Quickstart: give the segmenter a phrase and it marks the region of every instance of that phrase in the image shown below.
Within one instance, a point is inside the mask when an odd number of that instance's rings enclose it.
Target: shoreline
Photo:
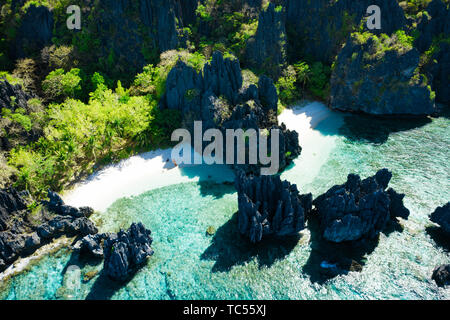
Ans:
[[[24,272],[35,263],[40,261],[44,257],[65,247],[69,247],[72,242],[73,242],[74,238],[68,238],[64,236],[49,243],[36,250],[33,254],[27,257],[18,259],[6,269],[0,273],[0,281],[5,282],[9,280],[13,277],[18,275]]]
[[[96,211],[104,211],[120,198],[136,196],[148,191],[176,184],[203,181],[210,181],[220,183],[234,181],[234,172],[226,165],[187,165],[175,166],[171,161],[171,149],[159,149],[130,157],[118,163],[108,165],[80,182],[74,184],[72,188],[64,191],[62,197],[66,204],[76,207],[89,206]],[[300,144],[304,150],[298,159],[294,160],[294,164],[311,164],[313,168],[320,166],[329,154],[334,145],[332,137],[324,136],[315,129],[321,122],[335,114],[322,103],[315,101],[305,101],[305,102],[285,109],[279,117],[279,123],[284,122],[288,129],[298,131],[300,139]],[[334,130],[342,124],[339,116],[332,129]],[[319,167],[313,170],[308,167],[309,176],[318,171]],[[326,144],[325,152],[319,150]],[[317,155],[322,158],[317,164]],[[286,170],[283,174],[291,170]]]
[[[225,165],[187,165],[175,166],[170,160],[171,149],[160,149],[133,156],[116,164],[112,164],[91,175],[86,179],[77,183],[70,189],[63,192],[62,197],[66,204],[76,207],[87,206],[91,207],[96,211],[104,211],[116,201],[121,198],[136,196],[150,190],[156,189],[176,184],[203,181],[213,181],[219,183],[234,181],[234,174],[232,170]]]
[[[226,165],[186,165],[176,166],[170,161],[172,148],[155,150],[132,156],[119,162],[108,165],[84,179],[74,184],[72,188],[64,191],[61,196],[66,204],[75,207],[90,206],[96,211],[104,212],[116,201],[122,198],[137,196],[148,191],[176,184],[204,181],[209,181],[217,183],[234,182],[234,172]],[[314,178],[310,175],[320,169],[321,162],[326,160],[326,156],[317,162],[315,150],[327,143],[326,154],[330,152],[334,145],[328,137],[321,137],[321,133],[314,130],[321,122],[333,114],[323,103],[315,101],[305,101],[305,102],[285,109],[279,117],[279,123],[284,122],[289,129],[297,131],[300,136],[300,144],[303,149],[301,156],[293,162],[302,169],[305,163],[311,164],[312,168],[319,167],[313,171],[309,166],[305,176],[308,180]],[[5,281],[21,273],[48,254],[70,245],[70,239],[64,237],[56,240],[38,249],[35,253],[28,257],[18,259],[0,275],[0,280]],[[287,169],[281,176],[292,174],[292,169]]]

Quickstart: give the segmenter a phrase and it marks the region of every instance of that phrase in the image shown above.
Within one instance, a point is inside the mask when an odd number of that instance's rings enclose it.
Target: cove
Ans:
[[[433,269],[436,265],[447,263],[446,247],[439,245],[428,216],[436,207],[448,201],[450,187],[448,155],[450,145],[449,118],[441,118],[423,121],[394,122],[332,112],[320,103],[315,102],[285,110],[279,118],[291,129],[298,130],[303,153],[281,176],[298,185],[301,192],[312,192],[315,197],[335,184],[344,182],[348,173],[353,172],[365,177],[371,175],[378,169],[386,167],[393,171],[392,187],[406,194],[405,203],[411,212],[410,220],[401,222],[403,232],[395,230],[388,235],[382,234],[376,249],[362,257],[365,261],[362,271],[339,275],[324,283],[316,282],[315,268],[325,260],[323,248],[314,243],[314,231],[304,230],[297,239],[255,247],[239,237],[236,225],[237,196],[225,167],[204,167],[166,168],[165,155],[168,151],[162,150],[132,158],[101,171],[66,194],[65,201],[72,205],[92,205],[98,212],[93,218],[103,232],[128,227],[131,222],[141,221],[152,230],[155,254],[148,263],[131,281],[117,288],[94,273],[101,270],[101,264],[80,260],[67,249],[61,249],[32,264],[28,270],[4,283],[0,291],[0,298],[8,299],[298,299],[450,299],[450,292],[437,287],[430,278]],[[81,271],[80,285],[73,289],[66,285],[71,275],[67,270],[70,265],[77,265]],[[210,225],[217,230],[212,237],[205,232]]]

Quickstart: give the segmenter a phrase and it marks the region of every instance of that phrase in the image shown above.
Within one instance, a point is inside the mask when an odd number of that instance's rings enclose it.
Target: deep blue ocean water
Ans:
[[[281,177],[297,184],[302,193],[311,192],[316,196],[335,184],[343,183],[350,172],[366,177],[387,166],[394,174],[390,186],[406,194],[405,203],[411,212],[409,220],[400,222],[401,227],[381,235],[378,244],[358,256],[364,267],[361,272],[349,272],[324,281],[320,280],[317,273],[319,264],[327,259],[327,251],[316,241],[313,233],[306,229],[297,238],[267,243],[254,247],[238,235],[236,228],[237,196],[233,185],[216,183],[206,180],[172,185],[149,191],[135,197],[118,199],[107,210],[95,214],[94,219],[102,231],[114,232],[127,227],[133,222],[140,221],[152,230],[155,255],[128,283],[120,286],[114,285],[101,274],[102,264],[79,259],[67,249],[62,249],[43,258],[25,271],[2,284],[0,294],[1,299],[84,299],[88,298],[113,299],[450,299],[450,290],[437,287],[430,278],[434,267],[450,261],[449,247],[429,221],[428,216],[436,207],[450,201],[450,120],[444,117],[430,120],[389,120],[339,114],[314,107],[297,108],[284,116],[293,128],[298,122],[303,153]],[[214,236],[207,235],[206,231],[211,225],[217,230]],[[84,281],[84,275],[99,272],[93,279]],[[305,119],[309,119],[312,128],[305,124]]]

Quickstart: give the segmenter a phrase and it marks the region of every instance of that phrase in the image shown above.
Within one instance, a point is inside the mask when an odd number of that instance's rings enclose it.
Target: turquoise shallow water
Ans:
[[[305,149],[303,157],[321,165],[314,174],[309,173],[307,164],[302,157],[281,176],[298,184],[302,192],[311,192],[316,196],[335,184],[344,182],[348,173],[352,172],[367,176],[386,166],[395,174],[390,186],[406,194],[405,203],[411,212],[410,220],[400,222],[404,229],[381,235],[377,246],[365,254],[363,272],[352,272],[335,277],[323,283],[315,281],[314,267],[322,258],[310,232],[306,229],[299,238],[252,247],[236,233],[237,197],[233,186],[203,181],[174,185],[150,191],[136,197],[119,199],[107,211],[96,214],[95,219],[102,231],[116,231],[129,226],[133,221],[141,221],[153,231],[155,254],[144,268],[128,283],[121,287],[114,287],[99,274],[89,281],[83,281],[84,274],[101,270],[102,265],[80,261],[65,248],[42,259],[28,270],[5,283],[0,293],[0,299],[84,299],[88,298],[125,299],[441,299],[450,299],[450,290],[439,289],[430,278],[433,268],[437,265],[450,262],[450,255],[441,244],[427,217],[436,207],[450,200],[450,169],[449,158],[450,140],[449,119],[443,118],[426,121],[380,120],[330,113],[329,117],[323,121],[313,130],[318,143],[326,143],[329,152],[308,155]],[[217,231],[213,237],[206,235],[206,229],[212,225]]]

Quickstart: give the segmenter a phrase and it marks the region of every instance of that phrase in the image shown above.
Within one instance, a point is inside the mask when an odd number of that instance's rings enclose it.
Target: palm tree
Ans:
[[[304,95],[305,87],[306,85],[310,80],[311,71],[309,65],[305,62],[300,62],[296,64],[295,63],[294,67],[296,71],[297,79],[298,82],[302,84],[302,95]]]

